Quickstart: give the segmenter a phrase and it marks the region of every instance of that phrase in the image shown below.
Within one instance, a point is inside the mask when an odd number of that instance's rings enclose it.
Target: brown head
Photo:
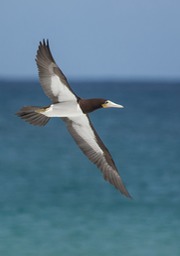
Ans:
[[[93,99],[81,99],[79,100],[79,104],[83,112],[84,113],[86,114],[98,109],[103,108],[108,108],[112,107],[119,108],[123,108],[123,106],[112,102],[108,100],[100,98],[95,98]]]

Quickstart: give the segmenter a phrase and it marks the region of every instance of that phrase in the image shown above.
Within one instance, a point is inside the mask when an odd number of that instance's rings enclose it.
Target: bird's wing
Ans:
[[[123,184],[122,180],[118,172],[114,162],[108,150],[96,132],[92,125],[88,116],[84,114],[83,115],[75,117],[69,118],[62,118],[65,122],[70,133],[74,139],[77,144],[86,156],[102,171],[105,180],[106,180],[116,187],[121,193],[128,197],[132,197],[130,195]]]
[[[73,92],[69,85],[67,80],[65,76],[55,62],[51,53],[48,40],[47,41],[43,40],[44,41],[39,43],[39,47],[37,51],[36,60],[37,65],[39,73],[39,76],[40,82],[45,93],[53,102],[54,103],[60,102],[64,101],[77,100],[77,97]]]

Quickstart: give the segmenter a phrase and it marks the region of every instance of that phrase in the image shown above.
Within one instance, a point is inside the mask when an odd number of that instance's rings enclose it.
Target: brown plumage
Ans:
[[[36,107],[32,106],[24,107],[16,114],[20,117],[31,124],[43,126],[49,121],[51,117],[61,117],[65,123],[68,130],[79,147],[82,151],[89,159],[92,162],[100,169],[105,179],[109,182],[123,194],[128,197],[131,197],[124,185],[110,153],[96,132],[89,118],[88,113],[101,108],[111,107],[122,108],[122,106],[107,100],[101,98],[91,99],[82,99],[73,92],[65,76],[56,63],[51,53],[48,41],[43,40],[39,45],[36,58],[36,62],[38,67],[40,83],[46,95],[51,99],[53,104],[46,107]]]

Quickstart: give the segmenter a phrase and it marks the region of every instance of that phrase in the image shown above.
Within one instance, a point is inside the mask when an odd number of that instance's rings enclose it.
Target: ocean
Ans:
[[[50,100],[46,97],[37,81],[16,81],[0,80],[0,87],[0,240],[0,255],[5,256],[57,256],[61,255],[76,256],[113,256],[117,255],[134,256],[159,256],[180,255],[180,82],[170,81],[143,81],[137,82],[119,81],[71,81],[71,86],[78,95],[85,98],[102,97],[123,105],[125,109],[102,109],[89,114],[94,126],[111,153],[127,188],[133,199],[128,199],[103,179],[101,172],[86,158],[78,148],[67,131],[63,122],[58,118],[54,118],[44,127],[37,127],[30,125],[18,118],[15,114],[23,105],[50,105]]]

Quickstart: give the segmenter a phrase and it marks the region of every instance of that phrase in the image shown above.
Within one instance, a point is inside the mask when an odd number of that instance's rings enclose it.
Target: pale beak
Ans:
[[[106,101],[103,105],[102,103],[103,108],[112,108],[110,107],[115,108],[124,108],[124,106],[120,105],[108,100],[109,101]]]

